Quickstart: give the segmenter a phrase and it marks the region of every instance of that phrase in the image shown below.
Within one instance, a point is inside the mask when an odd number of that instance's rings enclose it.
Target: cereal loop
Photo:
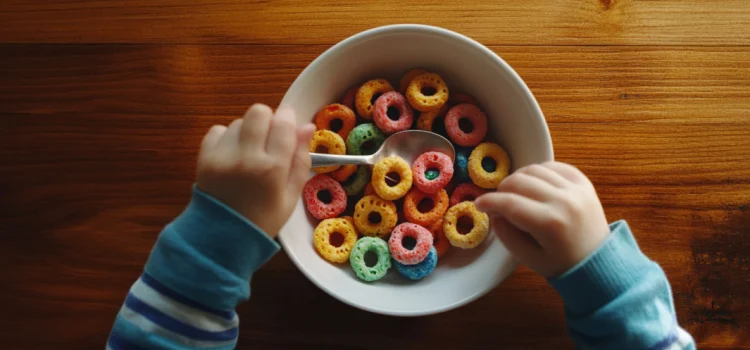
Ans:
[[[322,257],[331,262],[336,263],[342,263],[348,260],[351,252],[358,238],[355,230],[352,224],[344,218],[334,218],[330,219],[326,219],[320,222],[314,232],[313,241],[315,248]],[[336,235],[340,236],[343,240],[337,245],[331,242]]]
[[[482,142],[486,135],[488,130],[487,117],[477,106],[469,104],[460,104],[450,109],[445,116],[445,125],[448,136],[453,142],[461,146],[469,147],[477,145]]]
[[[349,164],[340,167],[340,168],[328,174],[338,182],[343,182],[350,178],[357,170],[358,166],[353,164]]]
[[[341,104],[329,104],[318,112],[315,117],[315,123],[318,130],[330,130],[337,133],[344,141],[356,124],[356,117],[350,108]]]
[[[454,94],[450,94],[447,104],[451,106],[453,106],[461,104],[467,104],[478,105],[478,104],[475,99],[471,96],[467,94],[463,93],[458,93]]]
[[[406,92],[406,96],[410,104],[417,110],[424,112],[432,110],[436,110],[443,106],[447,101],[449,93],[448,87],[440,76],[435,73],[425,73],[414,78],[409,85]],[[435,94],[426,95],[422,92],[426,89],[433,89]]]
[[[413,163],[412,169],[414,180],[414,185],[423,192],[430,194],[436,193],[448,183],[453,176],[454,171],[453,164],[450,157],[440,152],[427,152],[420,155]]]
[[[499,184],[509,173],[510,163],[509,157],[503,148],[496,144],[487,142],[479,145],[473,150],[469,158],[468,167],[470,179],[478,186],[487,189],[495,189]],[[486,166],[490,169],[485,169]]]
[[[369,182],[365,188],[364,194],[365,196],[372,195],[377,195],[371,182]]]
[[[414,117],[414,112],[404,96],[397,92],[393,91],[385,93],[377,99],[374,105],[373,112],[373,120],[378,128],[388,135],[399,131],[407,130],[412,126]],[[390,113],[391,110],[396,111]]]
[[[359,87],[353,87],[349,89],[348,89],[345,94],[341,101],[341,103],[349,108],[353,111],[355,110],[355,100],[357,92]]]
[[[446,237],[453,246],[466,249],[476,247],[484,241],[488,234],[489,230],[489,219],[488,215],[477,210],[473,202],[466,201],[449,208],[444,218],[443,230]],[[471,219],[472,226],[469,232],[465,234],[460,233],[458,227],[460,218],[465,217]]]
[[[344,190],[348,196],[352,196],[357,195],[362,193],[364,189],[370,181],[370,172],[369,167],[363,166],[356,170],[354,175],[349,177],[346,181],[342,182],[342,186]]]
[[[412,172],[407,162],[396,156],[392,156],[383,159],[376,163],[373,169],[372,182],[375,191],[379,197],[388,200],[395,200],[401,198],[408,192],[412,185]],[[391,185],[387,182],[386,175],[392,179],[397,176],[398,183]]]
[[[350,264],[357,277],[365,281],[371,282],[379,279],[385,276],[388,270],[391,266],[391,259],[387,243],[381,239],[370,237],[363,237],[357,241],[349,257]],[[377,261],[374,266],[368,267],[365,261],[365,254],[370,251],[376,253]]]
[[[472,149],[470,148],[457,146],[455,149],[454,176],[458,181],[463,182],[471,181],[468,170],[468,162]]]
[[[470,183],[463,183],[457,186],[453,192],[450,197],[450,206],[454,206],[459,203],[466,201],[473,201],[480,196],[484,194],[490,192],[474,184],[469,182]]]
[[[398,272],[404,277],[411,280],[419,280],[424,278],[433,272],[438,262],[438,255],[435,248],[431,247],[425,259],[419,263],[412,265],[405,265],[400,263],[394,259],[393,264]]]
[[[313,135],[309,148],[309,153],[322,153],[342,155],[345,154],[346,147],[342,138],[337,134],[329,130],[317,130]],[[331,172],[339,168],[339,166],[327,166],[325,167],[319,167],[311,169],[317,173],[326,173]]]
[[[420,68],[414,68],[407,71],[404,75],[400,80],[399,85],[399,91],[401,94],[405,94],[409,85],[413,79],[422,74],[429,73],[425,70]]]
[[[319,174],[308,180],[303,189],[303,199],[307,209],[316,219],[326,219],[335,217],[339,215],[346,209],[347,199],[345,191],[340,184],[327,175]]]
[[[418,116],[416,127],[422,130],[434,132],[446,136],[444,121],[444,117],[449,109],[447,104],[440,108],[432,111],[423,112]]]
[[[411,223],[402,223],[394,228],[388,241],[390,252],[394,260],[406,265],[414,265],[424,260],[433,244],[433,237],[430,231],[419,225]],[[403,242],[406,237],[409,237],[416,241],[414,248],[408,248],[404,247]]]
[[[354,209],[354,218],[355,226],[361,235],[370,236],[384,237],[388,235],[396,224],[397,220],[396,206],[393,202],[385,200],[373,195],[365,196],[358,201]]]
[[[410,222],[424,226],[429,226],[442,218],[448,208],[449,200],[447,193],[444,189],[440,189],[436,194],[427,194],[415,188],[409,191],[404,200],[403,209],[404,214],[407,220]],[[428,210],[424,212],[419,210],[420,203],[422,203],[424,199],[429,199],[432,203],[432,207]]]
[[[351,131],[346,141],[346,149],[349,155],[367,155],[375,153],[380,147],[385,140],[385,136],[373,123],[366,123],[357,126]]]
[[[450,248],[451,244],[445,236],[443,229],[443,220],[442,218],[427,228],[432,233],[433,237],[433,245],[436,250],[437,254],[439,258],[443,256]]]
[[[356,109],[359,116],[366,120],[372,119],[373,99],[376,95],[385,93],[394,90],[388,81],[384,79],[375,79],[367,82],[358,89],[355,100]]]

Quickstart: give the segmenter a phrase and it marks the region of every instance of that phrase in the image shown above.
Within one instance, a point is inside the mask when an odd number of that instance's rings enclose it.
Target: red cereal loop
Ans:
[[[443,256],[451,247],[450,241],[445,237],[443,230],[443,220],[442,218],[436,222],[428,227],[427,227],[429,231],[433,234],[433,246],[435,247],[437,254],[439,258]]]
[[[446,115],[445,120],[445,125],[448,136],[456,144],[467,147],[475,146],[482,142],[486,135],[488,130],[487,119],[486,115],[475,105],[467,104],[460,104],[450,109]],[[462,129],[463,125],[462,120],[468,121],[470,130],[465,131]]]
[[[321,109],[315,116],[315,123],[318,130],[330,130],[337,133],[344,140],[346,140],[350,132],[356,125],[356,117],[350,108],[341,104],[330,104]]]
[[[314,217],[321,220],[336,217],[345,211],[347,203],[347,196],[342,186],[328,175],[318,174],[310,179],[305,185],[303,189],[303,199],[307,209]]]
[[[391,255],[396,261],[406,265],[413,265],[422,261],[426,258],[433,243],[433,237],[430,231],[423,227],[412,223],[402,223],[394,228],[388,241],[388,244]],[[412,249],[404,248],[403,241],[405,237],[410,237],[416,240],[416,246]]]
[[[452,94],[450,95],[447,103],[448,105],[453,106],[460,104],[467,104],[478,105],[478,104],[475,99],[471,96],[467,94],[463,93],[455,93],[457,94]]]
[[[442,188],[448,184],[452,177],[454,170],[453,163],[450,157],[440,152],[427,152],[420,155],[413,163],[412,169],[414,184],[419,190],[428,194],[432,194],[436,193]],[[438,171],[438,177],[431,180],[426,177],[427,170]]]
[[[414,117],[414,112],[404,96],[397,92],[393,91],[382,94],[376,101],[373,108],[373,119],[377,127],[386,134],[390,134],[409,129],[413,123]],[[395,120],[388,115],[388,110],[392,107],[396,109],[398,114]]]
[[[454,206],[459,203],[466,201],[474,201],[478,197],[484,194],[490,192],[470,182],[467,183],[462,183],[456,187],[451,195],[450,200],[450,207]]]
[[[368,81],[359,88],[355,97],[355,105],[357,113],[360,117],[366,120],[372,120],[372,110],[373,106],[372,99],[375,95],[395,90],[386,79],[374,79],[369,81]]]
[[[344,105],[348,107],[354,111],[355,109],[355,100],[357,92],[359,87],[355,86],[347,90],[342,100],[341,99],[341,104]]]

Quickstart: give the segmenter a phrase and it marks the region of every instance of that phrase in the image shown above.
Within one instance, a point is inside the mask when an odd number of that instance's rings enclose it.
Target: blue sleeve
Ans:
[[[646,257],[640,250],[626,222],[620,221],[611,225],[611,235],[603,245],[585,260],[564,274],[549,281],[561,296],[564,302],[568,328],[572,339],[580,349],[640,349],[663,350],[695,349],[695,344],[691,336],[677,324],[670,285],[661,267]]]
[[[234,310],[237,304],[249,298],[250,292],[249,283],[253,273],[279,250],[279,246],[256,226],[244,217],[209,195],[194,188],[192,199],[184,212],[164,228],[155,245],[143,273],[131,288],[118,314],[107,344],[107,349],[193,349],[199,347],[209,349],[233,349],[237,341],[239,320]]]

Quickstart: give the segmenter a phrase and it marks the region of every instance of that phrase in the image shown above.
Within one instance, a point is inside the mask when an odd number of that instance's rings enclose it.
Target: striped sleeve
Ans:
[[[665,274],[658,264],[648,259],[640,250],[628,226],[623,220],[611,225],[612,234],[601,247],[584,261],[561,276],[550,280],[551,284],[563,298],[568,328],[572,338],[579,349],[629,350],[634,349],[665,350],[695,350],[695,344],[691,336],[678,325],[670,286]]]
[[[254,271],[279,250],[278,245],[246,219],[206,194],[195,189],[192,201],[184,212],[163,230],[146,265],[145,271],[131,288],[117,316],[107,344],[107,349],[117,350],[134,349],[233,349],[237,341],[239,320],[234,310],[237,304],[249,298],[249,282]]]

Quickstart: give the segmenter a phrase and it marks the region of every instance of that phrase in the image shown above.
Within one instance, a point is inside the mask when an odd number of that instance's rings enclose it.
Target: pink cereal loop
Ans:
[[[402,223],[394,228],[389,239],[388,244],[392,257],[397,261],[406,265],[413,265],[422,261],[426,258],[433,243],[433,236],[429,230],[419,225],[411,223]],[[417,241],[416,245],[413,249],[409,250],[404,247],[402,242],[405,237],[412,237]]]
[[[446,131],[450,139],[458,145],[468,147],[475,146],[482,142],[486,135],[488,128],[487,117],[477,106],[469,104],[459,104],[448,111],[445,118],[445,123]],[[459,126],[459,121],[463,119],[468,120],[472,125],[472,130],[468,133],[463,131]]]
[[[390,134],[408,129],[412,126],[414,118],[414,112],[404,96],[395,91],[383,93],[376,101],[373,108],[373,119],[377,127],[386,134]],[[395,107],[398,111],[399,115],[397,120],[391,119],[387,114],[389,107]]]

